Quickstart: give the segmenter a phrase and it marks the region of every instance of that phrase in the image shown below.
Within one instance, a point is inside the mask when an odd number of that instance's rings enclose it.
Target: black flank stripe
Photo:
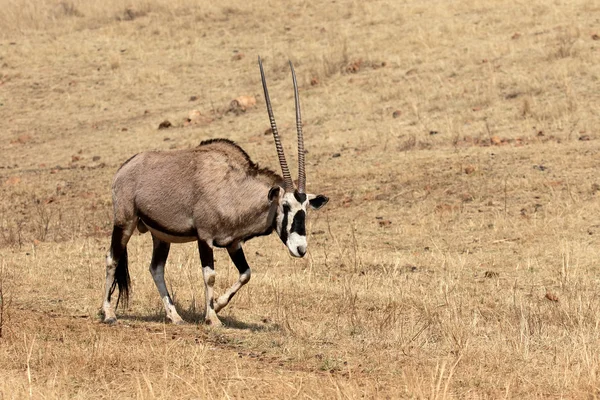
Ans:
[[[299,210],[295,215],[292,224],[291,228],[291,232],[294,232],[302,236],[306,235],[305,223],[305,219],[306,215],[304,210]]]
[[[171,230],[161,224],[150,217],[138,211],[138,215],[144,224],[151,228],[168,235],[178,237],[197,237],[197,231],[193,227],[183,230]]]

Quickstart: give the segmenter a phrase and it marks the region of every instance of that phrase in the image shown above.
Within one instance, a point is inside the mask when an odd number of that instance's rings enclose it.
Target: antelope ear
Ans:
[[[325,205],[329,200],[329,198],[323,195],[308,195],[309,202],[310,206],[314,209],[319,209]]]
[[[277,196],[278,198],[280,194],[282,189],[280,186],[274,186],[269,190],[268,197],[269,201],[272,202]]]

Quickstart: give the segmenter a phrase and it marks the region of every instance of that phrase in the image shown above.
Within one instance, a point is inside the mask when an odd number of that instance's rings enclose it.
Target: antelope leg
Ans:
[[[167,318],[174,324],[180,324],[184,323],[183,319],[179,316],[166,286],[164,275],[164,270],[170,247],[170,243],[162,241],[153,235],[153,253],[151,263],[149,269],[159,293],[165,308]]]
[[[122,226],[114,224],[113,229],[111,243],[106,259],[106,277],[105,292],[102,309],[104,316],[104,322],[110,324],[116,323],[117,320],[115,310],[111,304],[111,296],[115,288],[116,283],[115,279],[115,275],[119,262],[127,270],[127,244],[135,228],[136,221],[130,221],[129,223]]]
[[[240,288],[246,284],[250,280],[251,274],[251,270],[245,258],[243,250],[240,244],[236,244],[227,248],[230,257],[240,273],[239,280],[235,283],[222,295],[217,300],[214,308],[217,313],[227,305]]]
[[[206,324],[211,325],[220,326],[221,322],[217,316],[214,307],[214,289],[213,289],[215,281],[214,261],[213,250],[206,242],[199,240],[198,243],[199,250],[202,267],[203,276],[205,284],[206,307],[205,320]]]

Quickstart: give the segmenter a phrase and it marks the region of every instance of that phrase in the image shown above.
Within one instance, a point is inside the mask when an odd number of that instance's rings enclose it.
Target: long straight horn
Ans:
[[[302,127],[301,114],[298,90],[296,76],[293,65],[291,61],[289,61],[290,66],[292,74],[294,90],[295,101],[296,117],[297,137],[298,145],[298,193],[305,193],[306,178],[305,171],[305,154]]]
[[[289,192],[294,191],[294,187],[290,172],[286,161],[282,145],[280,139],[275,121],[267,88],[265,76],[261,59],[259,55],[258,59],[265,98],[268,113],[270,121],[271,128],[273,135],[281,168],[284,180],[284,191]]]

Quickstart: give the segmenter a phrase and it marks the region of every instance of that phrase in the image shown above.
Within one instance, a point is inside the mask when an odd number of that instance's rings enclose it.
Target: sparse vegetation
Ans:
[[[0,265],[0,340],[2,339],[5,326],[8,320],[8,313],[10,302],[7,288],[5,266],[2,262]]]
[[[597,178],[600,149],[598,102],[598,5],[588,0],[548,4],[541,0],[508,5],[490,0],[425,3],[417,1],[327,2],[308,1],[281,6],[257,1],[202,4],[192,0],[68,1],[0,0],[0,221],[0,398],[464,398],[551,398],[592,399],[600,396],[600,263],[600,186]],[[118,326],[104,326],[99,318],[112,213],[110,185],[114,172],[129,156],[144,150],[190,148],[209,138],[226,137],[240,143],[259,164],[278,170],[255,58],[259,55],[266,59],[274,107],[286,152],[295,153],[293,107],[284,94],[290,91],[288,58],[294,61],[300,84],[311,191],[330,196],[328,207],[310,216],[308,256],[292,260],[276,236],[252,239],[245,248],[254,276],[220,316],[227,328],[215,329],[202,326],[203,283],[195,245],[172,245],[166,281],[188,326],[164,325],[163,308],[148,270],[152,245],[149,236],[134,236],[128,248],[133,290],[129,308],[120,311]],[[224,251],[215,251],[218,294],[238,278]],[[232,113],[231,100],[251,96],[257,104]]]

